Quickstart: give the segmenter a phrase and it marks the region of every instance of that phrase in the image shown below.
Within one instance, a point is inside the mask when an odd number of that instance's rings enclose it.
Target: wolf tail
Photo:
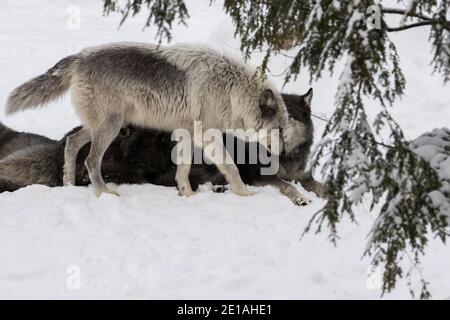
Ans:
[[[80,58],[76,55],[72,55],[63,59],[45,73],[28,81],[12,91],[8,98],[6,108],[6,114],[12,114],[30,108],[42,106],[58,98],[68,90],[70,86],[72,75],[73,66]]]

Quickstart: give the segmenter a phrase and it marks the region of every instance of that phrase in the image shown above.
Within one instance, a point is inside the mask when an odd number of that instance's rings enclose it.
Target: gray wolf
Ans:
[[[82,122],[82,128],[67,138],[65,149],[64,184],[75,184],[77,154],[84,145],[91,141],[90,151],[85,163],[97,197],[103,192],[113,193],[107,187],[101,175],[101,164],[104,153],[117,136],[121,128],[130,124],[165,131],[170,131],[180,128],[192,130],[194,121],[201,121],[203,128],[230,129],[278,129],[285,126],[287,119],[286,108],[280,95],[269,81],[262,79],[243,65],[209,49],[190,45],[178,45],[166,47],[137,43],[117,43],[83,49],[80,53],[64,58],[44,74],[34,78],[13,90],[7,101],[6,112],[10,114],[24,109],[41,106],[57,98],[70,89],[74,106]],[[235,164],[222,164],[211,159],[230,184],[234,192],[240,195],[252,195],[243,183]],[[193,194],[189,179],[190,164],[182,164],[177,166],[176,179],[180,194],[188,196]],[[194,137],[194,145],[204,149],[206,143]],[[226,153],[225,147],[218,141],[214,141],[222,151]]]
[[[240,163],[236,161],[236,152],[229,151],[235,158],[240,175],[246,184],[259,186],[272,185],[296,204],[305,205],[310,201],[302,196],[294,186],[289,183],[291,181],[300,182],[306,190],[314,192],[320,197],[326,198],[327,190],[325,186],[313,178],[311,170],[307,166],[311,147],[313,143],[314,128],[311,118],[311,105],[313,93],[311,88],[305,95],[281,94],[287,107],[289,116],[289,123],[283,131],[283,137],[285,149],[280,156],[280,171],[273,175],[262,175],[260,170],[263,165],[259,163],[254,164],[246,163]],[[148,178],[155,184],[167,186],[175,186],[176,167],[170,160],[171,149],[176,145],[170,141],[170,134],[163,132],[155,133],[137,128],[129,128],[132,132],[128,140],[124,140],[125,148],[124,161],[136,168],[138,167],[145,171],[145,166],[158,170],[148,170]],[[210,182],[214,185],[221,185],[226,184],[226,180],[214,166],[204,164],[198,165],[194,164],[192,168],[196,173],[190,178],[200,184]]]
[[[35,134],[22,132],[18,132],[0,123],[0,192],[9,191],[13,191],[31,184],[41,184],[53,187],[63,185],[63,175],[64,151],[67,137],[80,130],[80,127],[74,129],[64,136],[61,140],[57,141]],[[121,165],[122,156],[120,152],[120,144],[125,135],[125,129],[123,129],[116,140],[110,146],[105,154],[104,161],[102,165],[109,175],[114,175],[111,180],[117,183],[126,183],[129,181],[136,183],[142,183],[146,182],[125,167],[125,165]],[[89,151],[88,145],[81,149],[78,158],[76,180],[76,185],[87,185],[90,181],[87,177],[87,173],[84,169],[83,163]],[[128,180],[120,180],[123,177]],[[110,167],[114,164],[114,168]]]
[[[107,150],[102,165],[102,174],[105,181],[120,184],[129,183],[150,183],[166,186],[175,186],[176,167],[171,160],[171,151],[175,144],[171,139],[171,133],[131,126],[123,129]],[[260,174],[260,164],[238,164],[239,173],[245,183],[251,185],[272,185],[297,205],[303,205],[307,202],[293,185],[283,180],[300,182],[306,190],[315,192],[319,197],[325,197],[326,189],[322,184],[314,180],[310,170],[305,170],[313,138],[313,125],[311,119],[311,109],[312,89],[306,95],[282,95],[289,113],[289,124],[283,136],[286,149],[280,156],[280,171],[278,175],[264,176]],[[0,192],[13,191],[30,184],[42,184],[50,186],[63,186],[64,149],[67,137],[78,131],[80,127],[74,129],[58,142],[38,135],[18,132],[4,126],[0,122]],[[210,182],[214,185],[223,185],[227,183],[222,174],[212,165],[194,165],[191,169],[189,178],[194,189],[200,184]],[[89,152],[89,145],[85,145],[79,152],[76,163],[76,185],[86,185],[90,183],[88,174],[83,164]],[[215,190],[225,190],[222,186]]]

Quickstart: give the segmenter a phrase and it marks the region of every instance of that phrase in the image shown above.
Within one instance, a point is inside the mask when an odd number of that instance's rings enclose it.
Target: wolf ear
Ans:
[[[271,117],[275,115],[277,110],[277,105],[273,91],[270,89],[265,89],[261,94],[259,102],[259,106],[263,117]]]
[[[303,95],[303,98],[306,105],[310,108],[311,108],[311,103],[313,96],[313,90],[314,89],[310,88],[307,93]]]

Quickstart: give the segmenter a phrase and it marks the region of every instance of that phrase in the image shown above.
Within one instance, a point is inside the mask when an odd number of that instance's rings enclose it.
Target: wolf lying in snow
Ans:
[[[177,45],[166,48],[148,44],[132,43],[117,43],[84,49],[80,53],[64,58],[46,73],[27,82],[14,90],[9,97],[6,108],[7,114],[45,104],[57,98],[70,88],[75,108],[83,124],[82,128],[68,137],[65,148],[64,184],[74,184],[76,160],[79,150],[90,141],[91,147],[85,163],[97,197],[103,192],[112,193],[105,184],[101,174],[101,164],[104,153],[117,136],[121,128],[130,124],[166,131],[182,128],[193,130],[194,121],[202,121],[202,128],[233,129],[278,129],[284,127],[287,121],[286,107],[273,85],[257,76],[242,65],[209,49],[187,45]],[[234,192],[240,195],[252,195],[243,183],[235,164],[224,164],[211,159],[230,184]],[[187,196],[193,194],[189,179],[190,163],[184,163],[177,166],[176,179],[180,193]],[[203,149],[207,144],[194,137],[194,144]],[[212,141],[220,149],[226,154],[226,148],[218,141]]]
[[[126,183],[150,183],[167,186],[175,186],[176,167],[171,160],[171,151],[176,144],[171,139],[171,134],[150,129],[143,129],[131,126],[121,130],[120,134],[106,151],[102,165],[102,173],[105,181],[119,184]],[[325,187],[313,179],[311,171],[305,170],[313,137],[313,127],[310,114],[312,91],[302,96],[282,94],[289,113],[289,124],[282,133],[286,149],[280,156],[280,170],[277,175],[265,176],[260,175],[260,165],[238,164],[238,169],[244,182],[251,185],[272,185],[296,204],[306,204],[307,200],[289,183],[281,179],[299,181],[307,190],[312,191],[321,197],[325,197]],[[30,184],[43,184],[49,186],[61,186],[63,182],[64,149],[67,137],[81,128],[76,128],[58,142],[35,134],[17,132],[0,124],[0,192],[13,191]],[[194,188],[203,183],[210,182],[214,185],[226,184],[224,177],[213,165],[199,165],[193,164],[189,177]],[[81,149],[76,161],[76,185],[89,185],[89,177],[83,164],[89,152],[89,144]]]

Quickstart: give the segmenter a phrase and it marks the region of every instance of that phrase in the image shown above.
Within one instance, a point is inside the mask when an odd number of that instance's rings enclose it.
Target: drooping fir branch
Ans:
[[[122,16],[119,26],[121,26],[131,14],[133,17],[141,11],[143,4],[149,12],[144,28],[152,26],[156,26],[156,39],[160,42],[164,39],[171,41],[171,32],[174,20],[184,24],[189,16],[187,7],[183,0],[129,0],[121,6],[119,3],[123,3],[123,1],[115,0],[104,0],[104,14],[108,15],[112,12],[119,11]]]
[[[381,7],[381,12],[386,15],[391,14],[398,14],[403,16],[404,18],[408,17],[413,18],[417,18],[419,21],[408,24],[403,24],[397,27],[393,27],[387,26],[386,29],[389,32],[396,32],[418,27],[434,25],[438,25],[446,30],[450,31],[450,21],[446,19],[445,14],[445,10],[441,10],[439,14],[435,18],[424,15],[410,10],[395,8],[389,8]],[[405,18],[401,21],[404,22]]]
[[[429,40],[432,46],[433,56],[431,63],[433,66],[433,71],[442,74],[445,83],[450,80],[450,20],[448,17],[450,4],[448,0],[410,0],[410,4],[408,8],[404,9],[400,8],[389,8],[382,6],[381,10],[384,15],[393,14],[402,15],[403,19],[398,27],[386,26],[388,32],[396,32],[424,26],[430,26],[430,31]],[[413,20],[410,24],[406,24],[407,19]]]
[[[336,1],[290,0],[224,0],[224,10],[231,16],[236,27],[236,35],[241,39],[244,56],[248,58],[254,49],[262,49],[266,51],[266,56],[260,69],[265,72],[272,55],[286,49],[292,49],[305,42],[306,31],[305,27],[310,17],[311,9],[315,3],[319,3],[322,10],[328,10],[329,6],[347,7],[346,1]],[[397,32],[425,26],[431,26],[430,39],[434,53],[432,63],[435,71],[444,75],[444,81],[450,80],[450,42],[449,38],[450,22],[447,16],[449,4],[447,0],[409,0],[408,8],[402,8],[404,1],[398,0],[399,6],[395,8],[385,7],[382,1],[364,1],[357,6],[365,9],[374,4],[378,5],[383,16],[382,32]],[[129,16],[134,16],[143,9],[148,11],[148,16],[144,27],[156,26],[156,36],[159,42],[171,39],[171,29],[175,21],[185,24],[189,16],[185,0],[104,0],[104,12],[107,16],[112,12],[120,12],[122,16],[121,25],[126,21]],[[388,25],[384,18],[389,15],[399,15],[403,16],[399,26]],[[290,66],[291,72],[287,80],[296,75],[299,71],[298,61]],[[332,23],[345,23],[345,18],[335,16]],[[412,23],[406,24],[407,19],[412,19]],[[332,64],[332,58],[327,60]]]
[[[228,9],[235,22],[238,35],[246,34],[242,42],[243,51],[248,55],[251,50],[267,46],[268,58],[290,39],[294,43],[292,47],[296,53],[286,77],[287,82],[304,68],[308,70],[312,79],[320,79],[324,70],[334,71],[336,62],[347,56],[347,63],[342,74],[336,101],[336,109],[326,128],[321,145],[317,148],[316,159],[330,155],[321,169],[331,192],[325,207],[310,221],[317,226],[319,232],[324,224],[329,226],[331,240],[335,242],[338,237],[337,225],[344,215],[355,221],[354,209],[366,194],[372,197],[372,209],[377,204],[383,205],[365,255],[373,256],[372,264],[384,268],[383,293],[391,291],[395,287],[396,281],[404,275],[401,257],[409,249],[416,258],[410,262],[417,266],[426,244],[427,230],[445,240],[446,219],[436,219],[441,209],[431,202],[429,194],[439,189],[439,181],[429,164],[410,151],[401,129],[390,116],[386,107],[391,104],[403,93],[405,82],[399,63],[395,46],[386,35],[389,29],[384,21],[380,30],[367,30],[365,11],[374,1],[284,1],[284,6],[278,8],[278,4],[254,3],[242,2],[240,8],[232,7],[232,0]],[[368,123],[364,108],[364,97],[375,99],[380,103],[382,111],[373,126]],[[436,53],[440,55],[434,63],[440,66],[445,79],[449,64],[442,35],[433,37],[439,41],[435,47]],[[425,230],[420,235],[413,232],[403,232],[400,240],[391,231],[395,222],[404,218],[403,230]],[[389,133],[393,145],[387,148],[374,137],[383,129]],[[278,22],[283,21],[283,25],[258,23],[268,11],[279,17]],[[429,5],[417,1],[409,13],[420,14]],[[422,279],[421,298],[429,297],[426,280]],[[294,11],[300,15],[300,7],[306,18],[294,18],[295,23],[290,23]],[[435,30],[447,30],[439,24],[432,22]],[[422,210],[417,219],[411,216],[416,210]],[[427,182],[423,183],[414,177],[426,178]],[[276,37],[280,34],[290,36],[291,38]],[[252,12],[251,17],[246,16],[246,12]],[[397,215],[396,219],[385,219]],[[271,33],[272,28],[280,27]],[[254,15],[259,9],[260,15]]]
[[[373,258],[372,263],[376,266],[383,265],[383,293],[391,291],[395,286],[397,279],[403,276],[402,261],[410,254],[413,258],[408,260],[412,265],[411,269],[417,269],[420,264],[421,258],[425,251],[430,233],[445,242],[448,235],[449,212],[445,212],[442,207],[443,203],[437,203],[432,198],[437,194],[442,194],[442,180],[429,163],[413,152],[409,143],[405,144],[403,137],[392,136],[392,143],[395,147],[387,150],[384,158],[385,166],[389,168],[380,184],[378,193],[385,197],[380,213],[372,228],[365,254]],[[420,294],[421,299],[430,297],[427,283],[420,272],[422,286]],[[386,120],[392,121],[385,113]]]

